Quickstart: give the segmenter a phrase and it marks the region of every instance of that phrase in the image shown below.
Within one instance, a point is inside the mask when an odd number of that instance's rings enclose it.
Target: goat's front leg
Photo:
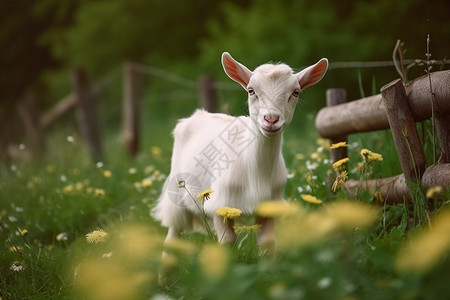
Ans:
[[[256,224],[261,225],[261,230],[258,235],[257,240],[261,250],[262,254],[268,253],[274,257],[276,253],[276,247],[274,223],[275,223],[273,218],[261,217],[256,217]]]
[[[170,270],[168,269],[171,269],[166,266],[164,266],[164,262],[168,259],[169,255],[165,249],[163,249],[161,258],[162,264],[159,270],[158,275],[158,282],[160,286],[166,286],[166,273]],[[164,244],[166,244],[172,240],[179,238],[182,231],[183,230],[173,227],[169,227],[167,235],[165,239]]]
[[[225,219],[221,216],[215,215],[213,218],[214,226],[217,236],[218,240],[220,244],[231,243],[231,244],[235,242],[236,240],[236,235],[233,227],[235,222],[231,219]]]

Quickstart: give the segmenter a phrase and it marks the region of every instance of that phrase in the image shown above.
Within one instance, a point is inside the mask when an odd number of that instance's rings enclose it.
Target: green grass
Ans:
[[[429,252],[437,251],[426,266],[413,271],[396,267],[405,247],[411,245],[420,247],[420,236],[431,236],[434,231],[414,226],[413,211],[408,203],[380,207],[377,219],[369,226],[334,227],[329,234],[318,233],[313,240],[281,246],[275,258],[260,254],[256,241],[256,233],[250,230],[242,232],[235,244],[228,248],[215,248],[205,234],[196,232],[183,235],[181,243],[169,247],[167,256],[163,261],[160,256],[165,230],[150,217],[149,212],[160,192],[165,175],[169,171],[172,140],[169,135],[176,118],[153,117],[146,121],[147,134],[142,141],[143,149],[136,158],[128,158],[117,134],[109,134],[105,142],[105,158],[100,162],[91,162],[79,137],[66,128],[56,130],[50,135],[48,154],[40,161],[15,161],[0,168],[0,216],[2,243],[0,253],[0,299],[165,299],[253,299],[438,299],[450,293],[446,278],[450,264],[448,256],[449,243],[436,247],[434,238],[429,240]],[[297,122],[286,130],[284,152],[290,176],[285,193],[286,199],[301,206],[304,222],[298,215],[276,219],[280,228],[288,222],[300,225],[289,233],[294,239],[325,226],[332,203],[340,203],[348,198],[342,190],[335,194],[329,192],[331,167],[327,149],[315,142],[318,137],[313,127],[313,115],[306,115],[303,122]],[[349,137],[349,178],[358,179],[355,168],[360,161],[359,150],[366,148],[383,155],[384,160],[374,164],[369,175],[373,178],[398,174],[400,167],[390,133],[385,131]],[[101,228],[109,234],[106,242],[87,244],[85,234]],[[434,211],[428,211],[433,220],[436,212],[448,212],[449,195],[445,194]],[[301,201],[301,194],[311,194],[324,201],[320,206]],[[368,204],[372,202],[373,195],[361,193],[352,203]],[[165,285],[159,285],[157,279],[159,270],[165,270]],[[434,228],[449,228],[449,223],[435,223]],[[144,182],[143,178],[151,178],[151,184]],[[74,142],[67,141],[70,134]],[[441,240],[449,239],[443,234]]]

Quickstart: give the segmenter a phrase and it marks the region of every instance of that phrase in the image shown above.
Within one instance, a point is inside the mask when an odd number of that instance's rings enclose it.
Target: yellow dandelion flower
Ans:
[[[317,152],[314,152],[310,154],[310,158],[314,160],[317,160],[321,158],[321,154]]]
[[[314,176],[312,172],[309,172],[305,174],[305,178],[307,182],[310,186],[314,186],[315,184],[314,180]]]
[[[348,156],[347,158],[344,158],[337,161],[333,163],[332,168],[337,171],[339,172],[340,171],[345,168],[345,165],[349,160]]]
[[[283,299],[285,294],[286,295],[287,295],[287,291],[286,284],[282,282],[276,282],[269,288],[268,293],[269,296],[270,294],[270,298],[273,299]]]
[[[336,192],[339,187],[340,186],[345,183],[346,180],[348,180],[348,171],[344,170],[343,172],[338,173],[338,174],[332,186],[332,191],[335,192]]]
[[[103,197],[105,195],[105,191],[104,190],[99,188],[95,188],[94,191],[94,195],[97,197]]]
[[[146,174],[150,174],[151,173],[155,170],[155,166],[154,165],[150,165],[148,166],[144,169],[144,173]]]
[[[257,233],[261,231],[261,229],[262,225],[258,224],[253,224],[255,225],[251,225],[235,226],[233,227],[236,233],[239,234],[246,232],[252,233],[251,232]]]
[[[402,272],[412,272],[419,273],[427,271],[438,263],[446,254],[450,249],[450,236],[448,233],[450,230],[450,210],[448,209],[432,218],[430,229],[423,230],[409,240],[407,245],[400,252],[396,260],[396,268]]]
[[[77,182],[75,185],[75,190],[77,190],[79,192],[83,190],[84,188],[84,184],[81,182]]]
[[[323,202],[321,200],[314,196],[309,194],[302,194],[301,197],[303,201],[313,204],[322,204]]]
[[[349,228],[357,228],[366,227],[372,224],[376,219],[378,215],[378,210],[373,206],[366,204],[356,202],[346,201],[340,201],[327,206],[326,212],[325,210],[325,215],[334,220],[339,227],[344,229]]]
[[[117,233],[113,235],[112,244],[116,255],[124,255],[128,259],[138,261],[150,257],[159,257],[164,239],[160,234],[154,232],[144,225],[136,224],[128,224],[121,228]]]
[[[72,194],[74,190],[74,189],[73,185],[68,185],[63,188],[65,194]]]
[[[196,252],[197,248],[195,244],[189,241],[180,239],[172,239],[168,241],[164,244],[165,251],[166,250],[170,250],[190,255],[194,254]]]
[[[324,148],[324,149],[328,149],[330,146],[330,141],[328,139],[320,138],[316,140],[316,144]]]
[[[374,196],[374,200],[379,203],[384,203],[385,199],[384,200],[383,195],[380,190],[376,190],[373,195]]]
[[[305,154],[301,153],[297,153],[295,156],[296,159],[299,160],[304,160],[306,158]]]
[[[236,208],[224,207],[220,207],[220,208],[216,210],[216,214],[219,216],[223,217],[225,223],[227,219],[233,219],[238,217],[241,216],[242,212],[240,209]]]
[[[153,156],[160,156],[162,153],[162,149],[160,147],[154,146],[152,147],[151,148],[151,152]]]
[[[426,197],[430,199],[435,198],[441,195],[443,191],[443,187],[441,186],[434,186],[430,188],[429,188],[426,193]]]
[[[280,248],[290,249],[297,245],[305,245],[315,243],[325,238],[338,230],[352,229],[359,226],[350,227],[352,225],[361,225],[360,220],[354,220],[352,217],[346,224],[343,215],[339,208],[334,209],[333,205],[330,213],[328,206],[323,206],[315,211],[304,215],[300,217],[281,219],[277,226],[277,238]],[[301,235],[296,234],[296,233],[300,227],[302,231]],[[359,213],[361,211],[357,210],[355,214]]]
[[[221,278],[226,272],[228,270],[230,257],[230,252],[228,248],[221,245],[213,244],[205,246],[200,257],[199,258],[200,264],[204,273],[208,279],[216,280]]]
[[[347,142],[343,141],[345,142],[340,142],[332,144],[330,148],[331,149],[337,149],[341,148],[346,147],[348,146]]]
[[[147,272],[137,270],[133,272],[123,267],[123,265],[114,261],[102,259],[89,259],[78,264],[75,273],[75,286],[79,294],[84,295],[80,298],[91,299],[106,299],[110,300],[121,299],[135,299],[139,298],[139,291],[145,286],[154,280],[154,276]]]
[[[213,190],[208,188],[209,189],[206,189],[202,192],[197,195],[197,199],[200,200],[209,200],[210,198],[210,194],[213,193]]]
[[[174,266],[178,263],[178,259],[177,256],[174,255],[169,253],[164,253],[164,254],[161,258],[161,263],[164,267],[169,268]]]
[[[47,173],[52,173],[54,172],[56,168],[55,165],[51,164],[49,165],[47,165],[46,168]]]
[[[108,232],[107,234],[103,229],[98,229],[100,230],[94,230],[93,232],[86,234],[86,239],[87,243],[91,244],[96,243],[105,242],[108,236]]]
[[[256,211],[257,215],[263,217],[273,218],[292,215],[300,212],[300,207],[297,203],[293,202],[287,202],[280,200],[274,200],[270,201],[265,201],[259,204]]]
[[[333,219],[324,216],[323,211],[325,210],[324,205],[316,211],[306,214],[306,213],[301,216],[289,218],[281,218],[277,224],[276,230],[277,242],[281,249],[291,250],[296,248],[294,246],[311,244],[320,240],[332,232],[337,227]],[[298,229],[301,229],[302,234],[298,234]]]
[[[104,170],[103,173],[102,173],[105,178],[111,178],[112,176],[112,172],[109,170]]]
[[[363,159],[368,163],[374,161],[382,161],[383,159],[382,155],[378,153],[373,152],[367,149],[362,149],[360,153]]]
[[[363,172],[365,169],[365,164],[363,162],[359,162],[357,165],[356,170],[359,172]]]
[[[153,183],[151,179],[147,178],[146,178],[142,180],[141,185],[142,187],[146,188],[151,187]]]
[[[299,217],[287,218],[281,219],[277,225],[277,238],[280,248],[291,249],[297,245],[305,245],[315,243],[331,235],[337,231],[352,230],[352,229],[365,227],[370,225],[377,219],[378,210],[368,204],[364,204],[347,201],[340,201],[330,205],[324,206],[312,212],[306,213]],[[296,234],[301,227],[302,235]]]

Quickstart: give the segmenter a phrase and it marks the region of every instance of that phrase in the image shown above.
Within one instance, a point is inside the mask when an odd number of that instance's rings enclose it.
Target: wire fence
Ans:
[[[157,77],[178,85],[179,86],[188,89],[198,89],[198,82],[181,76],[172,72],[161,68],[137,63],[130,63],[134,71],[144,74]],[[395,67],[394,61],[342,61],[340,62],[330,62],[328,68],[329,70],[344,69],[355,69],[374,68]],[[224,91],[230,91],[241,90],[241,87],[237,86],[235,83],[229,82],[216,81],[215,86],[216,89]],[[444,59],[433,62],[433,65],[438,66],[450,65],[450,60]],[[407,65],[418,63],[419,59],[406,59],[402,62]]]

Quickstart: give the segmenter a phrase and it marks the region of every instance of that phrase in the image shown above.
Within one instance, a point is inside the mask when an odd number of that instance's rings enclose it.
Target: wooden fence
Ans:
[[[373,192],[378,190],[385,201],[396,202],[412,196],[407,182],[421,183],[426,188],[439,185],[445,187],[450,187],[450,71],[441,71],[416,79],[405,86],[398,80],[383,87],[380,94],[346,103],[346,91],[341,89],[331,89],[327,91],[327,106],[318,113],[316,120],[317,131],[324,137],[330,139],[333,143],[346,140],[349,134],[391,128],[403,173],[390,178],[381,178],[370,180],[362,187],[358,181],[350,180],[345,183],[350,194],[356,194],[357,190],[363,187]],[[73,92],[64,98],[46,112],[39,113],[36,95],[28,94],[19,105],[19,113],[31,150],[38,155],[45,150],[45,131],[60,118],[76,108],[78,127],[93,161],[103,157],[102,141],[99,126],[99,105],[100,91],[106,82],[94,84],[82,70],[75,70],[71,75]],[[200,106],[210,111],[217,111],[217,90],[235,90],[241,88],[232,83],[217,82],[210,76],[201,76],[198,81],[192,81],[158,68],[131,63],[125,63],[122,70],[123,107],[122,112],[122,137],[128,153],[133,156],[138,153],[140,146],[140,128],[143,94],[147,75],[158,77],[189,90],[197,90]],[[426,168],[425,155],[414,123],[433,117],[441,147],[441,154],[436,163]],[[332,162],[347,156],[346,148],[331,150]],[[0,144],[2,148],[2,157],[4,160],[5,145],[8,145],[8,135],[2,133]]]
[[[381,94],[349,102],[346,102],[346,92],[342,89],[327,89],[327,107],[320,110],[316,118],[316,128],[321,136],[330,139],[332,143],[346,141],[349,134],[361,132],[366,132],[384,129],[391,129],[403,173],[394,177],[373,179],[363,184],[356,180],[349,180],[344,184],[350,194],[355,195],[359,189],[367,189],[373,193],[378,191],[384,201],[391,203],[399,202],[412,197],[412,193],[409,183],[421,183],[424,189],[435,186],[450,187],[450,70],[431,73],[416,79],[404,86],[399,78],[381,88]],[[416,122],[420,122],[432,118],[440,144],[441,152],[439,157],[433,165],[426,167],[425,154],[416,127]],[[347,156],[346,148],[331,149],[331,157],[333,162]]]
[[[38,98],[34,93],[27,93],[18,106],[18,113],[23,125],[26,140],[32,156],[40,156],[45,150],[45,132],[62,117],[75,110],[77,123],[80,132],[89,153],[94,161],[100,160],[103,156],[102,138],[99,121],[100,101],[102,88],[111,83],[104,79],[102,83],[94,83],[81,68],[72,72],[70,78],[73,92],[66,96],[45,112],[40,113],[38,109]],[[184,88],[197,91],[200,106],[211,112],[216,112],[218,104],[216,89],[227,89],[227,85],[216,82],[212,76],[208,75],[201,76],[198,81],[192,81],[158,68],[132,63],[124,63],[122,71],[123,78],[122,87],[122,136],[126,149],[131,156],[135,156],[138,152],[140,147],[140,128],[143,96],[146,85],[146,76],[152,76],[161,78]],[[2,160],[9,160],[9,156],[15,156],[21,152],[8,146],[13,145],[10,134],[0,134],[0,141],[2,156]],[[2,125],[2,129],[7,127]]]

